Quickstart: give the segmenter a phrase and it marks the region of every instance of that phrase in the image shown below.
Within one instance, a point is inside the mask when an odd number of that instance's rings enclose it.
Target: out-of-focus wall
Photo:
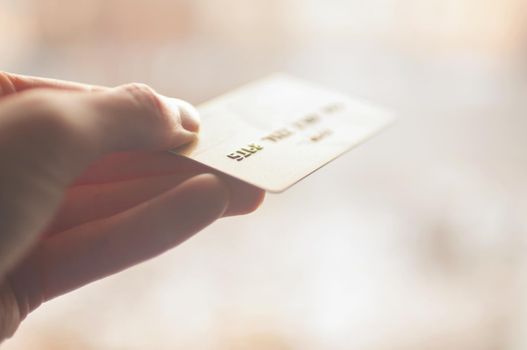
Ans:
[[[336,50],[374,52],[378,55],[405,54],[412,58],[435,59],[483,54],[488,62],[525,62],[527,47],[526,4],[521,0],[426,0],[378,0],[372,1],[344,0],[224,0],[220,1],[162,0],[145,1],[137,0],[78,0],[74,1],[48,0],[5,1],[0,2],[0,63],[4,67],[36,74],[54,74],[60,77],[113,85],[131,80],[139,80],[154,84],[168,93],[177,93],[198,102],[205,96],[220,92],[228,86],[245,81],[273,69],[283,69],[290,64],[290,58],[304,50],[331,52]],[[195,76],[199,84],[187,87],[187,92],[167,84],[166,71],[173,72],[172,80],[180,80]],[[213,74],[226,84],[203,90],[204,83],[214,84]],[[225,70],[224,66],[236,61],[239,70]],[[196,58],[188,52],[201,52]]]
[[[40,0],[4,1],[2,5],[4,19],[3,24],[6,28],[34,31],[34,41],[52,45],[69,45],[107,42],[149,42],[155,44],[172,41],[183,37],[204,35],[211,40],[223,40],[249,46],[260,46],[268,39],[287,41],[291,39],[316,40],[321,37],[331,40],[380,40],[387,44],[436,49],[441,48],[479,49],[494,51],[514,50],[524,45],[526,32],[525,17],[526,6],[523,0],[426,0],[376,0],[372,1],[314,0],[249,0],[197,1],[185,0],[170,1],[164,0],[143,1],[139,0],[79,0],[66,2],[58,0]],[[7,40],[11,33],[3,31],[2,40]]]

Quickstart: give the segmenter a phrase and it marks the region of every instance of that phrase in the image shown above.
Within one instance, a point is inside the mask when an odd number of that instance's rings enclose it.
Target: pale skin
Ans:
[[[13,335],[22,320],[43,302],[160,254],[177,245],[221,217],[251,213],[261,204],[264,194],[261,190],[183,158],[167,154],[167,150],[192,141],[199,129],[199,121],[193,108],[183,103],[178,111],[168,110],[156,93],[145,85],[131,84],[113,88],[98,87],[68,82],[24,76],[0,72],[0,342]]]

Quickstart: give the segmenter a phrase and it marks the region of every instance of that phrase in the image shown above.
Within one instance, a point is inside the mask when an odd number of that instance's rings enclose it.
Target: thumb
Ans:
[[[120,151],[143,150],[164,150],[179,146],[193,140],[199,127],[197,113],[190,105],[172,101],[170,105],[150,88],[141,84],[130,84],[116,88],[90,92],[68,92],[45,89],[34,89],[6,97],[0,103],[0,162],[2,169],[0,176],[0,264],[0,277],[33,242],[37,233],[47,224],[57,207],[65,189],[87,165],[104,154]]]
[[[76,109],[80,107],[82,111],[80,116],[74,116],[74,120],[79,123],[89,145],[98,148],[97,152],[105,153],[119,151],[146,150],[165,150],[177,147],[194,140],[195,134],[199,128],[199,116],[195,108],[185,101],[165,97],[157,94],[146,85],[134,83],[112,89],[90,93],[76,94],[78,98],[68,98],[74,114]]]

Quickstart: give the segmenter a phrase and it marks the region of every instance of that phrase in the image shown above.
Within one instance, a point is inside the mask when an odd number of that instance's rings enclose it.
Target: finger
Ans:
[[[0,71],[0,97],[18,92],[20,92],[31,89],[55,89],[64,91],[81,92],[103,92],[111,90],[110,88],[102,86],[61,80],[56,79],[36,77],[10,73]],[[156,95],[160,100],[171,109],[180,109],[193,114],[193,119],[197,119],[197,114],[195,111],[193,106],[184,100],[174,98],[170,98],[160,95]],[[190,128],[196,128],[195,121],[191,120],[189,124]]]
[[[37,88],[44,88],[66,90],[91,92],[92,91],[101,91],[107,89],[106,87],[99,86],[79,83],[47,78],[34,77],[4,72],[0,72],[0,97],[30,89]]]
[[[256,187],[185,157],[175,155],[164,152],[130,152],[110,155],[91,165],[81,177],[76,181],[77,185],[102,184],[110,182],[117,182],[155,176],[163,176],[180,173],[192,176],[202,173],[212,173],[222,178],[229,188],[231,196],[230,205],[226,215],[241,215],[253,212],[260,206],[265,197],[265,192]]]
[[[164,152],[122,152],[108,155],[89,165],[85,170],[75,181],[75,185],[97,184],[134,179],[152,176],[158,176],[196,170],[210,171],[208,167],[184,157]]]
[[[37,90],[20,95],[3,103],[0,112],[0,143],[11,151],[0,156],[12,162],[15,158],[11,152],[15,149],[20,152],[15,156],[28,156],[32,160],[37,157],[45,159],[47,163],[61,161],[60,168],[69,180],[77,175],[78,171],[100,156],[110,152],[137,150],[163,150],[175,147],[193,140],[198,127],[198,122],[193,111],[181,109],[169,109],[150,88],[139,84],[130,84],[110,91],[87,94],[81,93],[67,96],[63,93]]]
[[[113,89],[104,86],[85,84],[69,81],[55,79],[35,77],[5,72],[0,72],[0,97],[11,94],[31,89],[54,89],[66,91],[81,92],[107,92]],[[156,94],[154,99],[160,100],[162,105],[168,105],[168,107],[174,110],[178,109],[185,113],[191,114],[187,120],[183,119],[183,123],[188,123],[188,128],[197,131],[198,126],[196,120],[198,117],[197,113],[192,105],[186,101],[175,98],[170,98]],[[143,84],[130,84],[130,87],[137,85],[141,86]]]
[[[145,178],[95,185],[76,186],[68,190],[61,206],[57,212],[55,218],[50,226],[45,230],[49,234],[62,231],[92,221],[112,216],[133,207],[177,186],[195,174],[187,172],[181,172],[171,175]]]
[[[54,89],[66,91],[81,92],[106,92],[112,89],[107,87],[60,80],[56,79],[44,78],[22,75],[4,72],[0,72],[0,97],[11,94],[16,92],[20,92],[31,89]],[[184,100],[174,98],[170,98],[160,95],[156,95],[155,98],[160,100],[162,105],[166,105],[171,109],[175,110],[179,109],[190,114],[190,119],[182,122],[188,122],[188,128],[197,130],[198,126],[196,122],[198,116],[193,106]]]
[[[192,178],[174,189],[162,195],[118,215],[66,231],[43,241],[36,251],[11,277],[12,283],[23,304],[29,305],[29,309],[35,308],[41,300],[47,300],[81,286],[119,271],[164,252],[182,242],[214,221],[222,215],[228,204],[228,191],[217,176],[207,174]]]
[[[158,176],[94,185],[77,186],[68,190],[64,200],[56,214],[55,218],[45,231],[49,235],[92,221],[108,217],[129,209],[162,193],[177,186],[184,181],[192,177],[205,172],[201,167],[192,169],[181,169],[176,173],[170,175]],[[243,215],[254,211],[260,206],[264,198],[264,191],[235,179],[226,176],[220,177],[229,190],[230,196],[229,206],[223,216]]]
[[[2,167],[0,186],[0,230],[1,234],[0,257],[9,262],[31,243],[31,235],[43,229],[58,204],[64,188],[76,178],[86,166],[104,154],[120,151],[169,149],[193,140],[198,126],[194,111],[169,109],[151,88],[138,84],[132,84],[101,92],[68,94],[54,90],[32,89],[0,102],[0,160]],[[5,267],[12,262],[0,264]]]

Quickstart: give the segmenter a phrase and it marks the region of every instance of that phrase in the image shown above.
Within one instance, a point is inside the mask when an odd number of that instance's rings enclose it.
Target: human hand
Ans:
[[[177,245],[222,216],[244,214],[255,210],[263,199],[263,191],[186,159],[162,152],[193,140],[199,127],[195,110],[184,102],[176,112],[167,109],[157,94],[144,85],[132,84],[110,89],[52,80],[0,73],[0,341],[12,335],[25,316],[45,301],[157,255]]]

